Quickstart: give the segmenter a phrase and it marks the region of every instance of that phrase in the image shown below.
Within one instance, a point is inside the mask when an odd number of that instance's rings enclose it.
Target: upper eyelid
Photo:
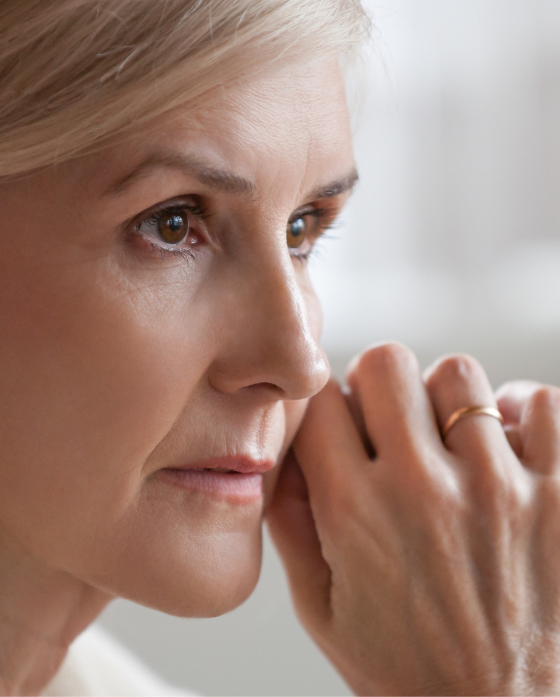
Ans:
[[[315,202],[311,202],[303,205],[294,211],[289,217],[288,222],[291,222],[301,216],[316,213],[331,214],[336,217],[341,212],[343,207],[342,205],[338,205],[330,199],[328,199],[321,203],[321,199]]]
[[[190,197],[174,197],[174,198],[166,200],[151,207],[147,209],[135,217],[148,217],[159,212],[164,212],[168,210],[178,209],[182,208],[189,209],[199,206],[196,202],[192,202],[187,199]]]
[[[317,206],[312,209],[297,212],[290,217],[288,224],[289,225],[300,217],[304,217],[307,215],[311,215],[315,217],[319,223],[324,220],[326,230],[338,217],[342,211],[342,207],[334,206],[326,206]]]
[[[157,203],[134,216],[124,223],[124,226],[131,231],[154,216],[160,213],[164,213],[169,210],[180,209],[182,208],[190,211],[195,218],[202,219],[209,217],[208,211],[208,207],[196,202],[193,198],[201,198],[198,196],[195,197],[187,195],[176,197]],[[338,196],[332,198],[309,201],[303,204],[292,213],[288,219],[288,225],[301,216],[315,213],[336,218],[343,209],[344,205],[339,205],[334,201],[340,197]],[[203,214],[196,214],[196,208],[200,208]],[[344,192],[340,195],[343,196],[348,192]]]
[[[168,211],[184,209],[189,211],[194,215],[193,209],[199,205],[195,203],[190,203],[185,198],[175,198],[167,200],[150,207],[128,219],[124,224],[125,229],[133,230],[144,222],[157,215]],[[201,210],[205,207],[200,206]]]

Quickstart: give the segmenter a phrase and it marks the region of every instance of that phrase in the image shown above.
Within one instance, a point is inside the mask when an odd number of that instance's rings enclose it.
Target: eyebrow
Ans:
[[[105,191],[104,196],[116,196],[123,193],[137,182],[149,176],[155,170],[165,168],[175,170],[187,175],[192,176],[205,186],[220,192],[238,195],[252,199],[256,198],[256,188],[253,182],[237,174],[214,167],[200,159],[186,154],[165,153],[150,155],[136,166],[129,172],[114,183]],[[358,172],[353,168],[348,174],[314,190],[306,197],[309,201],[321,198],[332,198],[343,193],[351,191],[358,180]]]
[[[252,182],[240,176],[221,169],[215,168],[195,157],[181,154],[155,154],[149,156],[123,177],[109,187],[104,195],[119,195],[128,189],[131,185],[148,176],[155,170],[164,168],[173,169],[190,176],[194,176],[201,183],[213,189],[228,193],[253,197],[255,193],[255,188]]]
[[[320,187],[312,191],[307,198],[310,201],[323,198],[332,198],[344,193],[352,191],[359,179],[358,171],[354,168],[346,175],[341,178]]]

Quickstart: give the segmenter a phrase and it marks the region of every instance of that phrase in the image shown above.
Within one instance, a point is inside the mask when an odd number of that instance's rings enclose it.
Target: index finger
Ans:
[[[332,378],[322,391],[311,398],[305,417],[293,443],[293,448],[307,483],[311,506],[319,524],[322,517],[329,518],[337,500],[344,491],[350,491],[358,471],[371,464],[338,383]]]

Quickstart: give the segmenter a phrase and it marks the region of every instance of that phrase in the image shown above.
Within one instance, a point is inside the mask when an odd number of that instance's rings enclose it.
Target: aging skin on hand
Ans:
[[[0,470],[0,538],[16,573],[1,577],[0,599],[8,598],[25,640],[9,660],[15,666],[23,654],[41,656],[36,637],[47,635],[55,653],[66,646],[112,596],[123,596],[176,615],[213,616],[235,607],[252,592],[261,566],[261,520],[280,461],[302,418],[308,398],[325,386],[329,367],[318,342],[321,325],[320,310],[307,273],[306,260],[318,238],[339,213],[356,179],[343,83],[336,61],[271,70],[229,91],[188,118],[178,110],[100,152],[0,185],[3,249],[0,259],[0,371],[2,464]],[[203,469],[209,458],[233,458],[245,472],[229,472],[227,459],[213,472],[181,473],[181,469]],[[9,676],[11,689],[37,689],[48,670],[25,677]],[[54,629],[49,615],[55,599],[66,620]],[[240,483],[230,487],[228,476]]]
[[[345,398],[334,381],[312,399],[293,446],[305,480],[292,461],[281,473],[269,515],[270,526],[287,569],[298,614],[312,636],[355,691],[365,695],[558,695],[560,689],[559,588],[560,454],[560,389],[529,382],[504,385],[496,397],[481,366],[472,357],[460,355],[442,358],[422,375],[413,353],[400,344],[382,344],[366,351],[352,364],[348,376],[350,392]],[[506,433],[498,419],[483,414],[462,419],[443,438],[442,430],[452,414],[469,404],[499,408],[506,422]],[[373,443],[374,456],[364,444]]]

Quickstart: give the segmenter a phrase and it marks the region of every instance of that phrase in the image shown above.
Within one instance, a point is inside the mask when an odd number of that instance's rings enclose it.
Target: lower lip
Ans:
[[[201,469],[177,469],[168,468],[159,470],[157,478],[186,490],[200,492],[217,499],[241,503],[250,503],[262,498],[262,475],[258,473],[241,473],[237,472],[227,473]]]

